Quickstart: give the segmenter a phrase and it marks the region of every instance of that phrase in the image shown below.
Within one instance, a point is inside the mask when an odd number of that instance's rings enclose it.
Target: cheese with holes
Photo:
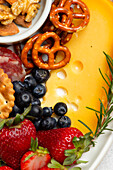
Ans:
[[[94,0],[96,1],[88,0],[83,0],[89,8],[90,12],[90,21],[87,27],[83,30],[78,33],[74,34],[72,40],[68,43],[66,45],[71,52],[71,61],[64,67],[58,70],[51,71],[51,75],[50,79],[46,83],[47,88],[47,92],[43,99],[42,106],[50,106],[54,107],[57,102],[63,102],[67,103],[68,107],[68,111],[67,116],[71,117],[72,125],[79,129],[84,133],[89,132],[78,120],[82,121],[86,124],[94,131],[96,126],[96,122],[97,120],[94,112],[85,107],[90,107],[99,110],[100,106],[99,99],[101,99],[105,105],[106,101],[105,93],[101,86],[107,87],[99,72],[99,67],[103,73],[109,73],[106,61],[105,56],[102,51],[104,51],[111,56],[113,56],[113,24],[112,26],[113,20],[113,3],[108,0]]]

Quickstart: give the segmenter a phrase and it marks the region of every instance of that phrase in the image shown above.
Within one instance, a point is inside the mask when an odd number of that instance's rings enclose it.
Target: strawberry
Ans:
[[[39,146],[37,149],[38,144],[38,140],[37,137],[35,141],[32,137],[31,144],[31,149],[29,149],[33,151],[29,151],[24,154],[21,160],[21,170],[37,170],[45,166],[50,162],[51,158],[47,149]]]
[[[7,166],[2,166],[1,168],[0,166],[0,170],[13,170],[13,169]]]
[[[47,153],[45,153],[41,152],[43,153],[38,153],[38,151],[34,153],[33,151],[29,151],[25,153],[21,160],[21,170],[37,170],[44,166],[48,164],[49,161],[50,163],[51,158],[49,154]],[[26,160],[27,156],[29,159]]]
[[[74,149],[75,147],[75,146],[72,141],[75,136],[77,139],[77,141],[80,136],[83,136],[82,132],[75,128],[71,127],[67,128],[64,128],[54,129],[43,131],[38,131],[37,134],[39,145],[44,147],[48,149],[50,153],[51,157],[52,157],[57,161],[62,164],[63,163],[65,159],[68,155],[65,156],[64,153],[65,155],[65,150],[67,150]],[[71,156],[70,158],[70,162],[66,165],[68,165],[72,164],[75,160],[76,156],[77,155],[73,154],[73,160]],[[71,150],[72,153],[76,152],[72,150]]]
[[[9,127],[8,127],[6,123],[3,128],[3,124],[1,127],[0,134],[0,156],[1,158],[6,164],[15,169],[18,170],[20,166],[20,162],[21,158],[25,152],[27,152],[30,147],[31,139],[31,137],[36,138],[36,130],[33,124],[30,120],[24,119],[22,122],[17,125]],[[9,119],[7,123],[11,123],[12,119]],[[2,121],[0,122],[0,126],[4,120],[4,123],[6,121],[5,119]]]

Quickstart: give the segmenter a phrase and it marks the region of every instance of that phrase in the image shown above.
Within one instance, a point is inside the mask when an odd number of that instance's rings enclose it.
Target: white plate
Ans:
[[[51,6],[52,0],[41,0],[40,4],[40,8],[37,14],[34,19],[33,18],[32,25],[28,28],[24,28],[20,26],[18,26],[20,32],[17,34],[10,36],[3,36],[5,37],[0,36],[0,44],[9,44],[7,45],[11,44],[10,45],[14,43],[20,42],[25,39],[29,37],[35,33],[36,33],[37,29],[38,31],[41,26],[42,26],[46,19],[49,13]]]

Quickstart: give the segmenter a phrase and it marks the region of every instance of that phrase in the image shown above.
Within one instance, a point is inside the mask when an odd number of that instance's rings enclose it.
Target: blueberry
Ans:
[[[30,93],[26,91],[23,92],[18,95],[17,94],[16,101],[16,105],[19,107],[23,107],[21,108],[28,107],[31,102],[31,93]]]
[[[28,85],[29,89],[33,89],[37,84],[37,83],[33,76],[29,75],[31,76],[26,77],[24,81],[24,83]]]
[[[41,106],[41,103],[39,99],[34,97],[33,95],[32,102],[31,104],[33,105],[37,105]]]
[[[69,117],[67,116],[62,116],[58,119],[58,123],[57,123],[60,128],[69,127],[71,126],[71,121]]]
[[[24,83],[23,83],[20,81],[14,81],[12,82],[13,84],[13,88],[15,91],[15,95],[17,95],[25,90],[25,86]]]
[[[57,103],[54,107],[54,111],[56,115],[61,116],[65,115],[67,112],[67,105],[65,103],[61,102]]]
[[[41,124],[42,118],[36,118],[36,119],[32,121],[37,131],[41,129]]]
[[[37,68],[33,68],[32,73],[33,77],[35,78],[38,83],[43,83],[47,81],[50,76],[50,74],[48,70],[41,69]]]
[[[55,128],[57,123],[55,118],[51,117],[46,117],[48,118],[44,118],[41,122],[41,129],[43,130],[47,130]]]
[[[46,117],[50,117],[52,115],[53,111],[52,107],[44,107],[43,110],[43,116]]]
[[[44,96],[46,92],[46,90],[45,86],[41,85],[43,84],[38,84],[33,90],[33,95],[38,98],[40,98]]]
[[[41,117],[43,114],[43,110],[39,105],[35,104],[34,106],[33,104],[29,113],[30,116],[37,117]]]
[[[17,113],[22,114],[23,113],[23,109],[22,111],[18,106],[14,105],[14,106],[11,113],[10,113],[9,117],[15,117]]]

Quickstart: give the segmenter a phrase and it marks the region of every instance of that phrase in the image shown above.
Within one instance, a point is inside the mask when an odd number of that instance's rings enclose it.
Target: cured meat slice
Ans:
[[[13,81],[18,80],[18,81],[20,80],[22,81],[26,74],[25,69],[23,67],[22,63],[20,59],[15,53],[8,49],[4,47],[0,47],[0,68],[2,68],[3,69],[6,74],[7,72],[8,77]]]

